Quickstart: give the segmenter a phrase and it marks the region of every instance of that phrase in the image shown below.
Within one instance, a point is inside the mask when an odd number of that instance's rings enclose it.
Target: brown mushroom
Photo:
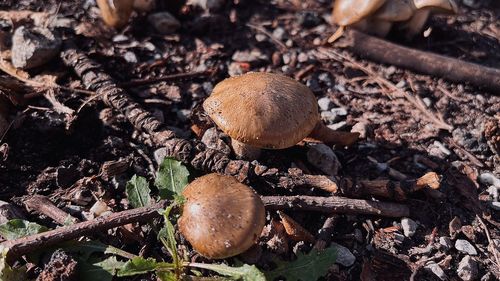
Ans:
[[[309,135],[314,138],[322,141],[345,145],[351,144],[357,139],[358,134],[336,132],[326,127],[320,120],[316,98],[306,86],[284,75],[258,72],[251,72],[243,75],[226,79],[215,86],[211,95],[203,104],[204,109],[219,128],[232,138],[232,143],[235,154],[243,158],[250,159],[257,158],[261,148],[270,149],[281,149],[293,146]]]
[[[133,9],[134,0],[97,0],[97,4],[101,11],[102,17],[104,22],[109,26],[119,29],[126,25]]]
[[[339,38],[343,33],[343,29],[347,26],[351,26],[361,31],[383,37],[387,35],[395,22],[407,21],[405,28],[407,31],[407,37],[411,37],[421,31],[431,12],[432,11],[440,11],[456,13],[458,7],[453,0],[363,0],[354,1],[346,0],[336,0],[332,14],[332,21],[341,27],[327,41],[332,42]]]
[[[378,20],[374,22],[366,19],[372,14],[380,8],[387,0],[336,0],[332,12],[332,22],[338,25],[339,29],[328,40],[328,42],[333,42],[342,36],[345,27],[351,25],[357,29],[367,32],[370,31],[379,35],[383,33],[387,33],[392,24],[388,22]]]
[[[416,35],[422,31],[425,24],[430,16],[432,12],[440,12],[451,13],[456,14],[458,11],[458,7],[454,0],[412,0],[417,10],[416,10],[411,18],[406,23],[403,28],[407,30],[407,37],[410,38]]]
[[[213,259],[221,259],[237,255],[249,249],[259,237],[265,224],[265,208],[259,196],[250,188],[231,177],[213,173],[200,177],[189,184],[183,192],[186,201],[184,205],[182,215],[178,221],[179,230],[197,252],[206,257]]]

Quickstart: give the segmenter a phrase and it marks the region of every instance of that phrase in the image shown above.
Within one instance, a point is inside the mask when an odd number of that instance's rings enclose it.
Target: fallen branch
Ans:
[[[261,198],[267,208],[274,209],[290,209],[310,211],[315,211],[327,213],[362,214],[367,215],[375,215],[387,217],[402,217],[409,216],[409,208],[405,205],[400,204],[347,198],[334,196],[330,197],[302,196],[263,196]]]
[[[348,196],[360,197],[361,196],[374,196],[384,198],[388,198],[400,201],[406,200],[409,194],[426,188],[433,189],[439,189],[440,185],[440,178],[435,172],[430,172],[417,179],[413,180],[394,181],[388,180],[362,180],[358,182],[353,182],[346,178],[341,181],[340,185],[343,195]]]
[[[65,225],[69,223],[77,223],[79,220],[56,206],[46,197],[41,195],[34,195],[23,202],[28,211],[33,212],[44,215],[52,219],[57,223],[61,225]]]
[[[356,54],[378,62],[393,65],[429,75],[442,77],[451,81],[461,83],[468,82],[478,87],[487,89],[496,95],[500,94],[500,69],[492,68],[433,53],[418,50],[406,47],[378,38],[363,33],[352,29],[347,29],[345,35],[345,40],[341,41],[342,47],[346,47]]]
[[[27,236],[17,239],[7,241],[0,243],[0,248],[8,248],[7,261],[11,263],[23,255],[33,252],[42,248],[50,247],[62,242],[97,233],[100,233],[109,229],[131,223],[142,222],[146,222],[151,219],[161,216],[157,210],[166,207],[168,201],[162,201],[151,206],[128,210],[110,214],[104,217],[99,217],[93,220],[78,223],[62,227],[38,234]]]

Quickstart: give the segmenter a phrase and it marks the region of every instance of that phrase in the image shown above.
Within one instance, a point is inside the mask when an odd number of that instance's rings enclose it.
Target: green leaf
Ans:
[[[13,268],[8,264],[6,260],[6,256],[8,251],[9,250],[0,246],[0,280],[5,281],[10,281],[29,280],[26,276],[26,266],[22,266],[18,268]]]
[[[172,199],[176,195],[181,195],[185,187],[188,183],[189,172],[185,166],[181,162],[171,158],[165,158],[161,164],[157,173],[155,183],[159,190],[159,194],[162,199]]]
[[[299,253],[296,260],[290,262],[280,261],[277,262],[277,266],[274,270],[265,272],[268,280],[273,280],[278,277],[285,277],[287,281],[295,281],[299,280],[304,281],[314,281],[326,274],[330,266],[336,261],[337,251],[335,247],[330,247],[320,252],[314,249],[308,254]]]
[[[135,175],[127,182],[126,187],[126,193],[129,201],[132,207],[136,208],[143,207],[149,205],[151,200],[149,184],[145,178]]]
[[[83,261],[79,261],[79,280],[86,281],[93,281],[97,280],[102,281],[111,281],[113,277],[118,271],[121,268],[125,265],[125,262],[118,261],[114,255],[104,260],[93,264],[88,262]]]
[[[24,220],[20,219],[14,219],[0,225],[0,235],[6,239],[11,240],[19,238],[26,236],[40,233],[49,230],[46,227],[41,225]]]
[[[164,227],[160,230],[158,234],[158,238],[169,252],[171,254],[174,266],[175,266],[175,270],[177,274],[177,278],[180,272],[181,272],[182,264],[177,252],[177,243],[175,239],[175,230],[173,224],[169,221],[169,216],[172,209],[175,205],[175,202],[174,205],[171,205],[166,208],[163,213],[164,219]]]
[[[231,277],[229,278],[233,280],[252,281],[266,281],[266,276],[256,267],[252,265],[252,266],[245,264],[239,267],[231,267],[227,265],[223,264],[212,264],[194,263],[190,263],[189,266],[194,267],[206,269],[214,271],[224,276]]]
[[[112,256],[100,262],[93,264],[96,266],[100,267],[104,270],[108,272],[113,275],[113,276],[117,274],[117,272],[127,263],[120,261],[119,262],[115,256]]]
[[[156,260],[152,258],[145,259],[142,257],[136,257],[126,262],[118,272],[117,275],[118,277],[138,275],[138,274],[142,274],[156,270],[158,264]]]
[[[156,274],[159,280],[164,281],[177,281],[178,279],[175,273],[171,271],[157,271]]]

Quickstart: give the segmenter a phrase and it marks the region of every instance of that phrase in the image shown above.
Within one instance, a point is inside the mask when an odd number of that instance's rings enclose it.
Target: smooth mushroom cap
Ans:
[[[102,17],[104,22],[109,26],[116,28],[120,28],[126,25],[133,9],[134,0],[97,0],[97,4],[101,11]]]
[[[261,148],[276,149],[281,149],[293,146],[306,137],[314,128],[319,119],[319,113],[316,99],[312,92],[304,85],[289,77],[278,74],[251,72],[240,76],[226,79],[216,85],[210,97],[206,99],[203,105],[204,109],[219,128],[231,137],[245,144]]]
[[[334,4],[332,15],[332,21],[336,24],[342,26],[346,26],[357,22],[369,15],[373,14],[378,9],[387,1],[385,0],[336,0]]]
[[[265,224],[265,208],[259,196],[249,187],[239,182],[235,178],[213,173],[199,178],[189,184],[183,192],[186,201],[183,208],[183,213],[178,222],[180,232],[190,243],[196,251],[207,258],[216,259],[221,259],[237,255],[249,249],[259,237]]]
[[[384,5],[383,5],[373,14],[373,18],[380,20],[391,21],[391,22],[398,21],[405,21],[410,19],[416,9],[414,5],[412,0],[387,0]]]
[[[414,4],[417,9],[428,8],[432,8],[453,13],[457,13],[458,11],[458,6],[454,0],[413,0]]]

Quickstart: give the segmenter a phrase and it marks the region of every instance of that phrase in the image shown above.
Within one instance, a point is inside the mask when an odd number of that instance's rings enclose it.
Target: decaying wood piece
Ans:
[[[429,75],[442,77],[451,81],[461,83],[468,82],[476,86],[490,90],[493,94],[500,95],[500,69],[492,68],[433,53],[418,50],[406,47],[372,36],[363,33],[353,29],[346,30],[344,40],[339,42],[339,46],[346,47],[357,54],[377,62],[393,65]]]
[[[333,196],[329,197],[303,196],[263,196],[262,199],[266,208],[273,209],[283,209],[292,208],[296,210],[313,211],[328,213],[345,213],[354,214],[375,215],[387,217],[402,217],[409,216],[409,210],[408,206],[402,204],[374,201]]]
[[[79,220],[56,206],[46,197],[41,195],[34,195],[29,198],[23,202],[27,209],[31,212],[35,212],[46,216],[54,220],[57,224],[63,225],[75,223],[79,221]]]
[[[374,196],[384,198],[388,198],[400,201],[406,200],[409,194],[426,188],[433,189],[439,189],[440,185],[440,177],[434,172],[430,172],[417,179],[413,180],[394,181],[390,180],[362,180],[356,183],[346,178],[341,181],[340,185],[343,194],[347,196],[353,196],[357,197],[362,196]]]
[[[19,257],[23,255],[37,250],[43,248],[53,246],[61,242],[77,238],[84,236],[102,232],[109,229],[130,223],[141,222],[145,222],[153,218],[161,216],[158,210],[167,206],[167,201],[160,201],[159,203],[146,207],[138,208],[115,213],[109,215],[104,217],[99,217],[93,220],[78,223],[37,234],[23,237],[18,239],[10,240],[0,243],[0,248],[8,248],[7,261],[10,263],[14,261]]]

